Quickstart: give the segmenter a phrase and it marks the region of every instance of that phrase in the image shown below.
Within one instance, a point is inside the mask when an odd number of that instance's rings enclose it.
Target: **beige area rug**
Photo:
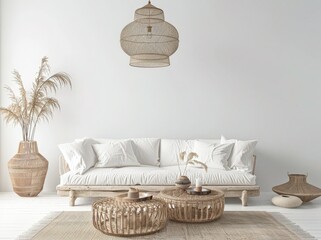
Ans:
[[[130,239],[147,239],[199,240],[209,239],[222,240],[269,240],[267,239],[275,240],[316,239],[285,218],[282,214],[277,213],[238,211],[226,211],[221,218],[213,222],[207,223],[195,223],[191,224],[168,221],[166,228],[154,234],[150,235],[135,237],[131,237]],[[60,213],[53,213],[44,219],[30,230],[26,233],[17,239],[52,240],[50,239],[69,240],[73,239],[82,240],[121,239],[128,239],[130,238],[109,236],[102,233],[93,227],[92,222],[92,216],[91,212],[64,212]]]

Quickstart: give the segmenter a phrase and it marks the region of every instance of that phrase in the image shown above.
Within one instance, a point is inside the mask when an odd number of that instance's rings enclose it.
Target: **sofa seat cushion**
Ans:
[[[76,174],[72,172],[68,172],[60,176],[60,185],[103,185],[107,186],[118,185],[173,185],[179,175],[177,166],[162,167],[146,166],[141,166],[137,167],[107,168],[92,168],[82,175]],[[204,185],[255,185],[256,181],[256,177],[250,173],[234,170],[228,170],[210,169],[209,167],[207,174],[203,169],[190,167],[187,171],[187,175],[193,184],[195,184],[195,179],[201,177]]]

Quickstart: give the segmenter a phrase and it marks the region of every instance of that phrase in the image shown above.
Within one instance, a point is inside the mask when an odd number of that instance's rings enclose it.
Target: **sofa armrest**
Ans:
[[[60,176],[70,171],[70,169],[67,163],[62,155],[60,155],[59,158],[59,172]]]
[[[251,174],[254,175],[255,175],[256,160],[256,155],[253,155],[252,162],[252,169]]]

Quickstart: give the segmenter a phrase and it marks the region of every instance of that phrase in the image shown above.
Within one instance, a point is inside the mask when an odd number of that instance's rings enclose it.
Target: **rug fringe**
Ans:
[[[276,220],[282,224],[291,231],[297,235],[300,239],[305,240],[316,240],[318,239],[308,233],[304,230],[298,225],[294,223],[290,220],[280,213],[276,212],[269,212]]]
[[[40,220],[40,221],[35,224],[29,229],[20,235],[15,239],[19,240],[29,240],[33,238],[33,237],[50,223],[63,212],[51,212]]]

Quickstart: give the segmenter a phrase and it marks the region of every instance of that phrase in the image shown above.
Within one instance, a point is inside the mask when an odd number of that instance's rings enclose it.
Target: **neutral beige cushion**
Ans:
[[[277,206],[287,208],[294,208],[298,207],[302,204],[302,200],[299,198],[295,196],[285,195],[280,195],[272,198],[272,203]]]

